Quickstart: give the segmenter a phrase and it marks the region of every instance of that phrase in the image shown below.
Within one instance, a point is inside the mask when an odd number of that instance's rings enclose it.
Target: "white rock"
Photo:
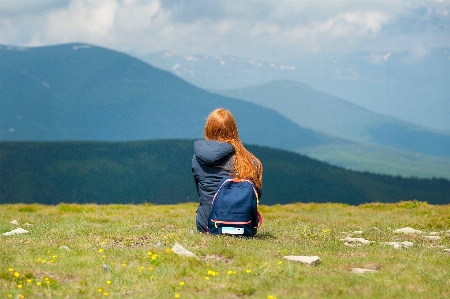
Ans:
[[[444,252],[450,254],[450,248],[448,249],[444,249]]]
[[[18,221],[16,220],[12,220],[10,223],[14,225],[19,225]]]
[[[392,246],[396,249],[404,248],[408,248],[414,246],[414,243],[408,241],[405,241],[401,242],[385,242],[385,244]]]
[[[190,257],[195,257],[198,261],[199,259],[196,255],[182,247],[180,244],[176,243],[175,243],[172,249],[172,251],[178,255]]]
[[[7,236],[19,234],[23,234],[28,233],[28,231],[21,228],[19,228],[12,230],[13,231],[3,233],[3,235]]]
[[[440,234],[439,232],[430,232],[428,235],[432,236],[436,236]]]
[[[353,234],[363,234],[363,231],[353,231],[352,235]]]
[[[398,229],[394,231],[394,233],[398,233],[413,234],[418,233],[418,234],[422,233],[422,231],[413,229],[414,228],[409,227],[405,227],[405,228]]]
[[[360,274],[371,273],[378,272],[377,270],[361,268],[352,268],[352,272],[356,274]]]
[[[360,245],[367,245],[371,243],[371,242],[363,238],[358,238],[346,237],[345,239],[341,239],[341,241],[343,241],[345,245],[350,246],[357,244]]]
[[[285,256],[282,258],[292,261],[300,262],[307,265],[312,266],[317,264],[321,261],[319,257],[317,256],[295,256],[289,255],[291,256]]]
[[[434,241],[435,240],[439,240],[442,238],[439,236],[432,235],[430,236],[424,236],[423,238],[426,240]]]
[[[65,245],[61,246],[60,245],[59,249],[70,251],[70,248],[67,246],[63,246]]]

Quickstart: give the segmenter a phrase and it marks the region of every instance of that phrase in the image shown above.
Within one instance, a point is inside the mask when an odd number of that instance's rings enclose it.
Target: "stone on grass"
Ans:
[[[413,234],[417,234],[415,233],[419,234],[423,232],[422,231],[413,229],[414,228],[409,227],[405,227],[405,228],[398,229],[394,231],[394,233],[398,233]]]
[[[11,235],[22,234],[28,233],[28,231],[21,228],[19,228],[12,230],[13,231],[3,233],[2,235],[9,236]]]
[[[442,238],[439,236],[432,235],[430,236],[424,236],[423,238],[426,240],[432,241],[439,240]]]
[[[444,253],[450,254],[450,248],[446,249],[444,249]]]
[[[182,256],[193,257],[199,260],[199,259],[196,255],[182,247],[180,244],[176,243],[175,243],[172,249],[172,251],[178,255]]]
[[[12,220],[10,223],[14,225],[19,225],[18,221],[16,220]]]
[[[67,246],[63,245],[58,248],[62,250],[70,251],[70,248]]]
[[[319,257],[317,256],[295,256],[289,255],[291,256],[285,256],[282,258],[292,261],[300,262],[309,266],[313,266],[317,264],[321,261]]]
[[[363,234],[363,231],[353,231],[352,234]]]
[[[396,249],[404,248],[408,248],[414,246],[414,243],[408,241],[405,241],[401,242],[385,242],[385,244],[392,246]]]
[[[363,245],[367,245],[371,243],[372,242],[363,238],[357,238],[347,237],[344,239],[342,239],[340,240],[344,242],[344,245],[348,246]]]
[[[378,270],[369,269],[361,268],[352,268],[352,272],[356,274],[360,274],[371,273],[378,272]]]

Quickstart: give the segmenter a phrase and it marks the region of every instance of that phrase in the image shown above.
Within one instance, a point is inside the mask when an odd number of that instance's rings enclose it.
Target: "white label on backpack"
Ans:
[[[244,234],[244,228],[228,227],[222,227],[222,234],[228,234],[239,235]]]

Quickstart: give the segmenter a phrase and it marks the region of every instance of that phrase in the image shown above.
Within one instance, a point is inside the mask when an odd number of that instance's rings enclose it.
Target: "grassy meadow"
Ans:
[[[268,298],[450,298],[450,254],[443,251],[450,248],[450,205],[429,205],[422,202],[411,201],[392,204],[369,204],[354,206],[339,204],[299,204],[259,206],[265,221],[254,239],[199,234],[195,230],[196,203],[188,203],[173,205],[92,205],[60,204],[55,206],[14,204],[0,204],[0,234],[21,227],[30,233],[10,236],[0,235],[0,298]],[[321,263],[311,266],[282,259],[287,255],[320,256]],[[177,255],[171,249],[176,242],[199,257],[199,260]],[[346,246],[341,240],[349,235],[373,242],[367,245]],[[408,241],[415,243],[413,247],[397,249],[383,242]],[[422,230],[423,234],[399,234],[392,231],[406,227]],[[364,268],[378,271],[373,273],[355,274],[351,268]],[[429,241],[423,237],[434,232],[442,239]]]

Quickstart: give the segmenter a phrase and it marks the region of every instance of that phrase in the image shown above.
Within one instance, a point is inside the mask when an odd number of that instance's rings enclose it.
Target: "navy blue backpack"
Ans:
[[[225,234],[245,236],[254,236],[262,223],[262,218],[258,211],[259,198],[254,184],[251,180],[245,179],[235,179],[225,177],[219,184],[212,201],[212,208],[208,220],[208,232],[211,234]]]

